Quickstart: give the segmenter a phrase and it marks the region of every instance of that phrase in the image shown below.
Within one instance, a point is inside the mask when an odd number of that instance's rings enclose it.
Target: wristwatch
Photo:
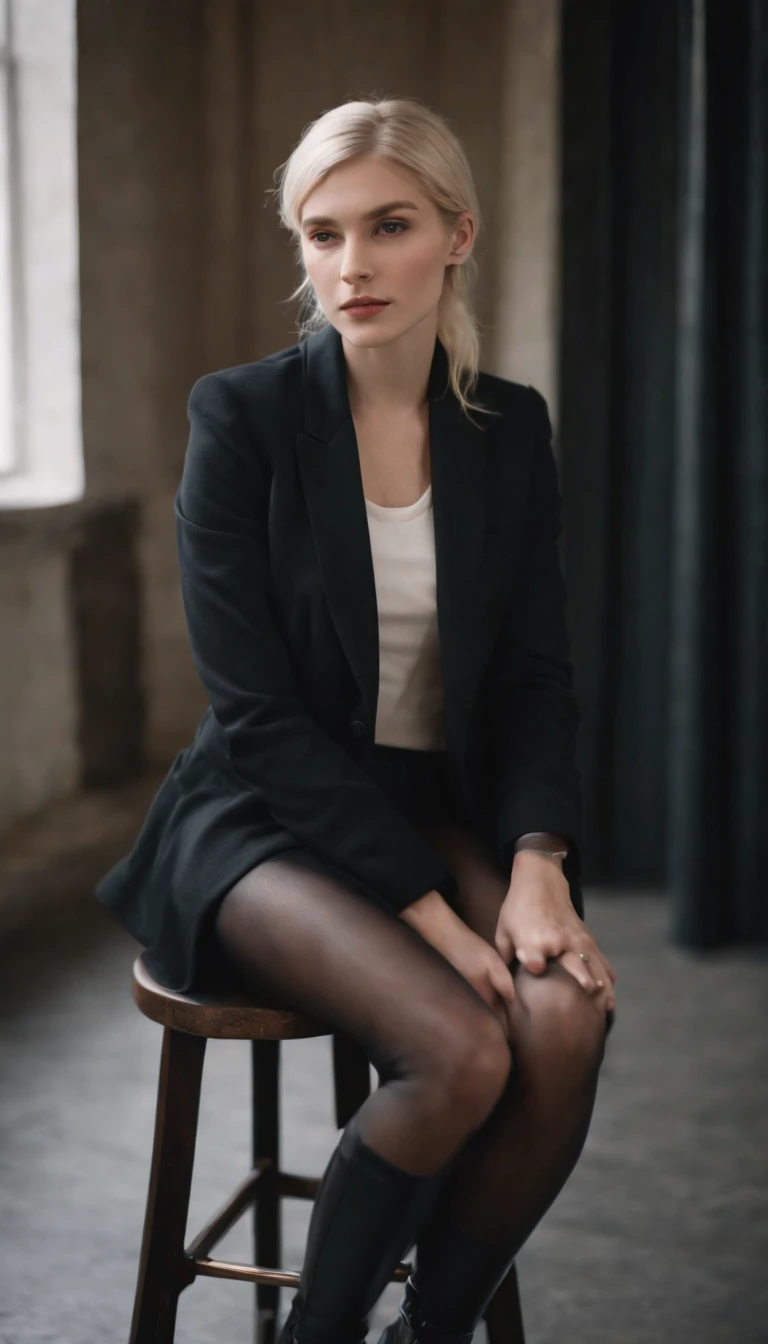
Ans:
[[[547,832],[532,832],[520,836],[515,842],[514,849],[515,853],[525,850],[529,850],[541,854],[559,864],[566,858],[569,852],[567,842],[560,836]]]

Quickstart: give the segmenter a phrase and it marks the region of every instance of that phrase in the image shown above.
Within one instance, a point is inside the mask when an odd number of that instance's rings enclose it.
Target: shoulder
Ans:
[[[542,394],[532,386],[500,376],[480,369],[476,386],[472,398],[499,413],[506,419],[511,419],[517,422],[524,422],[538,432],[542,428],[549,430],[549,414],[546,400]]]
[[[191,428],[185,455],[180,498],[184,511],[194,519],[197,497],[225,499],[235,512],[253,487],[262,490],[273,467],[274,443],[301,402],[302,350],[297,344],[267,355],[261,359],[223,368],[204,374],[195,381],[189,394],[187,412]]]
[[[290,346],[271,353],[260,359],[212,371],[198,378],[190,391],[188,402],[188,414],[218,412],[238,407],[246,412],[255,406],[260,410],[291,406],[301,386],[303,375],[302,343],[297,342]]]

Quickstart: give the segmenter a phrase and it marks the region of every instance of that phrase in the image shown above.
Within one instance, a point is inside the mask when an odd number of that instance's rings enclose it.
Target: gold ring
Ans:
[[[583,952],[579,952],[578,954],[583,961],[588,962],[590,959],[590,955]]]

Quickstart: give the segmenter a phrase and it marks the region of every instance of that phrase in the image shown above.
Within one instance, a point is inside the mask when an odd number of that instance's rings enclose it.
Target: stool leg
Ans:
[[[280,1040],[252,1040],[252,1150],[254,1164],[261,1159],[270,1158],[275,1178],[280,1169],[280,1095],[279,1088]],[[280,1267],[282,1255],[282,1232],[281,1203],[275,1180],[259,1184],[253,1214],[253,1233],[254,1259],[256,1264],[272,1268]],[[275,1344],[280,1287],[258,1283],[256,1287],[255,1344]]]
[[[525,1344],[525,1339],[516,1266],[514,1262],[497,1288],[484,1314],[489,1344]]]
[[[195,1149],[206,1038],[164,1028],[157,1101],[153,1152],[136,1295],[129,1344],[173,1344],[179,1293],[194,1280],[194,1273],[183,1256]]]

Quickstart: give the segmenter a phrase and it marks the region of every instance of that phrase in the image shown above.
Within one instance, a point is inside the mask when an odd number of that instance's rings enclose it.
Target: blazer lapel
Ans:
[[[374,725],[378,698],[379,642],[375,582],[358,447],[349,403],[343,347],[339,333],[330,325],[302,342],[305,361],[304,427],[296,436],[296,450],[328,605],[338,636],[359,686],[362,699]],[[437,615],[444,691],[447,746],[459,746],[471,704],[473,651],[481,642],[478,624],[482,618],[476,598],[485,527],[486,485],[486,453],[484,433],[468,421],[447,384],[448,364],[445,349],[437,340],[428,386],[431,465],[436,559]]]
[[[467,418],[450,388],[441,395],[430,393],[430,445],[435,546],[437,615],[444,697],[444,716],[447,747],[460,751],[472,704],[483,647],[483,606],[479,582],[486,524],[487,478],[487,449],[484,431]],[[431,382],[445,384],[448,376],[447,356],[441,345],[435,350],[440,372],[436,380],[434,362]]]
[[[349,402],[343,349],[338,331],[330,325],[302,342],[305,365],[304,429],[296,436],[296,451],[329,610],[370,719],[375,722],[379,674],[378,617],[374,575],[358,447]]]

